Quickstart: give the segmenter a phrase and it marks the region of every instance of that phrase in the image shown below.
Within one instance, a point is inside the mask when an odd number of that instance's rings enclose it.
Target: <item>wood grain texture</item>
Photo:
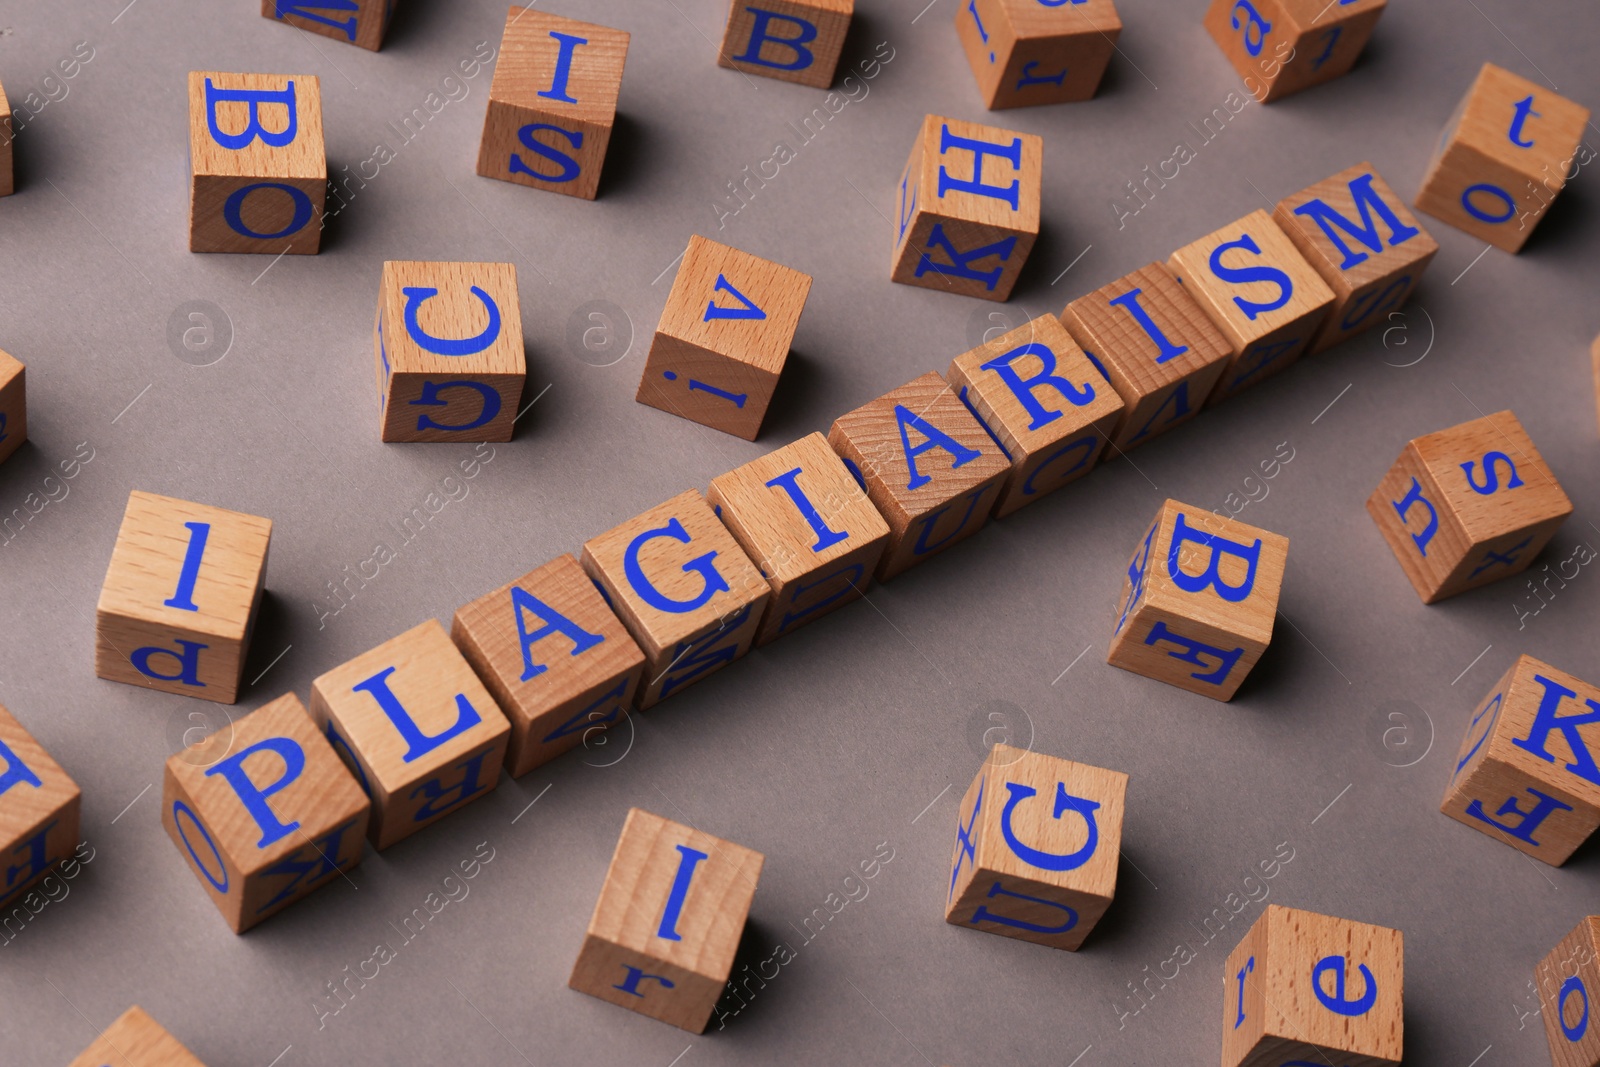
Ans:
[[[1128,775],[1002,744],[993,746],[960,804],[945,916],[948,923],[1068,950],[1078,950],[1115,898]]]
[[[1228,340],[1231,357],[1206,404],[1215,404],[1286,369],[1304,352],[1322,326],[1335,295],[1268,214],[1258,210],[1172,253],[1167,266]],[[1243,280],[1239,271],[1272,272],[1272,276]]]
[[[327,181],[319,78],[312,75],[238,74],[211,71],[188,74],[190,173],[190,251],[271,254],[314,254],[319,251]],[[219,99],[215,107],[216,128],[225,138],[251,136],[241,148],[224,144],[212,133],[207,84],[221,93],[240,91],[286,93],[293,87],[293,113],[284,101]],[[278,138],[293,128],[294,138],[282,146],[270,145],[264,136]],[[227,219],[231,209],[238,214],[234,223]],[[263,184],[268,187],[246,193],[242,191]]]
[[[26,890],[50,873],[62,861],[72,856],[79,842],[81,791],[74,781],[8,710],[0,705],[0,775],[11,783],[0,792],[0,910],[24,900]]]
[[[372,51],[379,51],[398,0],[345,0],[341,8],[328,7],[326,0],[261,0],[261,14],[266,18],[282,22],[301,30],[322,35]],[[348,10],[348,3],[354,3],[355,11]]]
[[[97,604],[95,668],[98,677],[229,704],[237,699],[241,673],[264,583],[272,525],[270,519],[135,490],[130,495]],[[189,523],[207,526],[203,551],[186,604],[181,598],[186,560],[199,534]],[[145,661],[155,673],[174,677],[163,679],[139,671],[130,657],[151,646],[164,650]],[[181,641],[202,645],[192,653],[195,670],[183,667],[187,647]]]
[[[862,597],[888,544],[889,527],[822,434],[814,433],[715,478],[706,496],[710,505],[771,585],[771,594],[754,641],[760,646]],[[813,514],[807,517],[786,486],[796,491]]]
[[[988,522],[1011,464],[985,429],[937,373],[930,372],[838,418],[830,429],[828,444],[860,475],[871,501],[889,525],[889,543],[876,573],[882,582],[966,539]],[[951,449],[941,438],[948,438],[960,451]]]
[[[1321,0],[1252,0],[1250,7],[1242,7],[1237,0],[1212,0],[1203,23],[1251,92],[1261,103],[1271,102],[1346,74],[1364,49],[1386,5],[1386,0],[1345,0],[1340,4]],[[1252,9],[1258,18],[1249,17]]]
[[[206,1067],[202,1062],[138,1006],[132,1006],[100,1034],[68,1067]]]
[[[291,692],[227,726],[226,753],[220,753],[216,735],[206,737],[169,758],[165,766],[161,820],[168,835],[235,934],[248,929],[322,886],[340,882],[339,874],[360,864],[371,806],[365,794],[314,723],[301,701]],[[275,821],[258,822],[226,775],[243,773],[262,794]],[[285,783],[291,769],[284,752],[297,753],[301,766]]]
[[[1600,723],[1582,723],[1582,716],[1600,711],[1600,688],[1525,654],[1517,660],[1472,713],[1440,811],[1466,825],[1546,863],[1559,867],[1600,827],[1600,782],[1586,776],[1586,768],[1600,752]],[[1539,715],[1542,706],[1563,720],[1557,727],[1535,731],[1535,725],[1552,721]]]
[[[10,195],[15,191],[14,172],[14,132],[11,108],[3,87],[0,85],[0,196]]]
[[[515,778],[594,738],[597,732],[620,722],[628,714],[644,671],[644,655],[573,556],[567,553],[456,610],[451,636],[512,723],[506,762],[506,772]]]
[[[1418,209],[1512,254],[1519,251],[1565,183],[1589,121],[1589,110],[1532,81],[1486,62],[1443,131],[1415,202]]]
[[[719,66],[823,89],[830,88],[853,16],[854,0],[762,0],[758,9],[777,17],[769,19],[764,39],[751,58],[752,35],[757,27],[756,6],[745,0],[731,0],[717,60]],[[809,37],[803,48],[784,43],[784,39],[794,39]]]
[[[477,174],[593,201],[596,197],[613,128],[630,39],[628,32],[542,12],[530,7],[509,7],[479,147]],[[584,43],[568,46],[560,37],[578,38]],[[531,149],[530,140],[543,147]]]
[[[635,400],[747,440],[755,440],[789,354],[798,322],[813,283],[809,275],[693,234],[681,262],[648,355]],[[729,312],[746,317],[726,318],[718,312]]]
[[[373,802],[368,834],[375,848],[382,850],[475,799],[488,795],[499,781],[511,725],[437,620],[429,620],[313,680],[310,712]],[[422,738],[409,740],[376,696],[385,689],[403,710],[400,717]]]
[[[1011,468],[994,511],[1001,518],[1090,472],[1126,410],[1123,402],[1056,317],[1046,314],[953,360],[945,376],[952,388],[1009,456]]]
[[[1403,1049],[1403,934],[1397,930],[1270,904],[1228,958],[1223,970],[1222,1067],[1273,1067],[1294,1060],[1335,1063],[1345,1067],[1380,1067],[1400,1063]],[[1329,1009],[1324,996],[1336,1002],[1363,999],[1371,989],[1366,976],[1376,985],[1372,1006],[1356,1016]]]
[[[1198,414],[1230,360],[1229,341],[1165,266],[1154,262],[1067,304],[1060,317],[1063,324],[1121,398],[1125,407],[1111,434],[1114,451],[1123,451],[1153,439]],[[1164,347],[1136,318],[1133,307],[1141,309],[1167,344],[1181,353]]]
[[[526,377],[526,361],[515,264],[390,261],[384,263],[374,330],[374,355],[380,405],[380,438],[387,442],[443,442],[510,441]],[[482,337],[496,320],[500,331],[468,355],[452,355],[431,351],[409,330],[407,289],[436,290],[415,306],[415,324],[427,338],[455,341]]]
[[[696,1033],[703,1032],[730,973],[764,863],[762,853],[632,807],[625,822],[569,982],[569,987]],[[671,906],[677,885],[687,874],[688,879],[676,908]],[[646,972],[630,982],[630,967]]]
[[[1112,0],[1092,0],[1048,8],[1034,0],[977,0],[959,7],[955,19],[957,34],[971,66],[981,99],[989,110],[1087,100],[1094,97],[1123,27]]]
[[[0,463],[9,458],[27,439],[26,373],[24,364],[6,352],[0,350]]]
[[[1503,411],[1411,440],[1367,502],[1367,509],[1423,603],[1431,603],[1524,571],[1571,513],[1572,504],[1513,412]],[[1429,535],[1430,524],[1437,520],[1437,529]]]
[[[1600,1014],[1596,1010],[1596,1002],[1600,997],[1600,916],[1587,916],[1535,967],[1534,980],[1540,1003],[1540,1011],[1548,1041],[1552,1067],[1596,1067],[1600,1062]]]
[[[1135,549],[1124,583],[1107,663],[1217,700],[1230,700],[1271,641],[1289,544],[1286,537],[1168,499]]]
[[[748,653],[771,590],[767,582],[698,491],[689,490],[584,543],[581,560],[585,570],[604,591],[607,599],[644,653],[647,668],[635,703],[643,710]]]

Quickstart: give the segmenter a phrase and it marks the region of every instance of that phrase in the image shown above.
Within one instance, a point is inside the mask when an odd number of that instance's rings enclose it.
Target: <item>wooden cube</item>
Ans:
[[[1367,44],[1388,0],[1212,0],[1204,19],[1204,25],[1257,101],[1267,103],[1346,74]]]
[[[958,8],[954,24],[986,107],[991,110],[1092,99],[1113,53],[1123,25],[1111,0],[1073,0],[1069,3],[1047,3],[1042,0],[971,0]]]
[[[272,522],[266,518],[139,491],[131,492],[97,604],[95,670],[101,678],[224,703],[235,702],[264,583]]]
[[[1597,1067],[1600,1063],[1600,1006],[1594,1003],[1600,995],[1600,916],[1589,916],[1582,920],[1535,968],[1535,978],[1553,1067]]]
[[[484,796],[497,785],[510,733],[510,724],[440,624],[431,619],[313,680],[310,711],[373,803],[368,835],[376,849],[385,849],[473,799]]]
[[[164,828],[232,929],[239,934],[324,885],[340,881],[338,875],[360,864],[371,806],[369,800],[317,727],[298,698],[291,692],[232,723],[231,743],[224,758],[214,760],[214,738],[208,737],[167,759],[161,817]]]
[[[25,891],[45,877],[57,864],[73,855],[78,844],[81,792],[69,775],[4,707],[0,707],[0,908],[8,907],[22,898]]]
[[[527,375],[515,264],[385,261],[374,328],[374,347],[380,411],[380,438],[387,442],[509,442]]]
[[[1335,295],[1275,222],[1264,211],[1256,210],[1244,218],[1174,252],[1167,265],[1229,341],[1230,359],[1207,403],[1212,405],[1287,368],[1304,352],[1322,326]]]
[[[950,923],[1068,950],[1078,949],[1112,902],[1115,892],[1128,775],[1001,744],[994,745],[960,805],[945,918]]]
[[[646,656],[644,678],[635,700],[643,710],[748,653],[770,593],[769,585],[698,491],[689,490],[583,544],[582,563]]]
[[[1591,113],[1588,109],[1533,82],[1486,62],[1446,127],[1426,173],[1415,207],[1504,251],[1518,252],[1568,179]]]
[[[0,196],[10,195],[15,191],[14,176],[14,133],[11,110],[3,86],[0,86]]]
[[[627,32],[542,12],[530,7],[511,6],[508,13],[492,82],[477,166],[480,175],[590,200],[595,200],[612,131],[630,39]]]
[[[627,817],[570,979],[568,987],[696,1033],[703,1032],[728,979],[765,859],[761,853],[633,807]]]
[[[875,576],[882,582],[966,539],[987,523],[1010,470],[1010,462],[994,440],[938,374],[929,372],[893,391],[836,419],[828,436],[829,444],[859,478],[872,502],[889,524],[889,541]]]
[[[27,440],[27,425],[25,365],[4,351],[0,351],[0,462],[4,461]]]
[[[1317,353],[1388,319],[1388,313],[1402,306],[1433,259],[1439,247],[1370,163],[1361,163],[1281,200],[1274,210],[1273,219],[1334,294],[1334,301],[1308,350]]]
[[[269,254],[316,254],[320,248],[327,179],[319,79],[312,75],[237,74],[219,72],[191,72],[188,77],[191,188],[190,251]]]
[[[379,51],[397,0],[261,0],[261,12],[264,17],[283,22],[296,28],[347,42],[372,51]]]
[[[1152,263],[1067,304],[1060,317],[1063,325],[1123,401],[1124,410],[1111,431],[1111,443],[1118,452],[1142,444],[1189,420],[1199,412],[1229,362],[1229,342],[1163,264]]]
[[[649,351],[635,400],[750,441],[756,438],[787,359],[812,282],[811,276],[695,235],[689,241]]]
[[[1423,602],[1428,604],[1526,570],[1573,509],[1570,501],[1512,411],[1503,411],[1411,440],[1367,502],[1366,508]]]
[[[67,1067],[206,1067],[201,1061],[138,1006],[132,1006],[101,1032],[94,1042]]]
[[[1544,862],[1559,867],[1600,825],[1600,688],[1523,654],[1473,712],[1441,810],[1451,817]]]
[[[895,282],[997,301],[1007,300],[1039,233],[1043,144],[1039,136],[929,115],[921,127],[899,185],[895,243],[891,278]]]
[[[830,88],[853,15],[854,0],[731,0],[726,26],[717,59],[718,65],[749,73],[824,89]]]
[[[1164,504],[1130,560],[1107,663],[1218,700],[1230,700],[1271,641],[1289,542],[1285,537],[1169,499]]]
[[[1368,1067],[1400,1063],[1403,1049],[1403,934],[1397,930],[1270,904],[1228,958],[1224,971],[1222,1067],[1251,1067],[1308,1062]]]
[[[1011,468],[994,511],[1000,518],[1083,476],[1094,466],[1124,413],[1125,404],[1056,317],[1047,314],[956,358],[945,375],[950,385],[1008,455]]]
[[[822,434],[816,432],[712,480],[707,501],[769,583],[771,594],[754,640],[760,646],[860,598],[888,545],[889,527]]]
[[[505,770],[514,777],[529,772],[626,717],[645,669],[642,652],[573,556],[566,554],[456,610],[451,637],[512,723]]]

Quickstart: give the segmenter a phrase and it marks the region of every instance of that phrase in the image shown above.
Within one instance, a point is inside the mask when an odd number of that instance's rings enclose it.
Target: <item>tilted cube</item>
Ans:
[[[4,707],[0,707],[0,910],[23,901],[27,890],[48,875],[58,864],[72,856],[79,842],[81,791],[69,775]]]
[[[717,58],[718,65],[757,75],[827,89],[832,83],[853,14],[855,0],[730,0],[727,22]]]
[[[1600,915],[1592,915],[1583,919],[1536,967],[1534,976],[1553,1067],[1597,1067],[1600,1063],[1600,1006],[1594,1003],[1600,993]]]
[[[206,1067],[190,1051],[138,1006],[130,1008],[103,1031],[68,1067]]]
[[[7,459],[27,440],[27,418],[25,365],[4,351],[0,351],[0,463]]]
[[[371,51],[379,50],[398,0],[261,0],[261,12],[264,17],[282,22],[299,29],[340,40]]]
[[[1262,104],[1347,74],[1367,44],[1388,0],[1212,0],[1204,19],[1205,27],[1243,80],[1247,90]]]
[[[971,0],[957,8],[955,21],[957,33],[975,77],[981,99],[990,110],[1092,99],[1114,52],[1123,25],[1111,0]]]

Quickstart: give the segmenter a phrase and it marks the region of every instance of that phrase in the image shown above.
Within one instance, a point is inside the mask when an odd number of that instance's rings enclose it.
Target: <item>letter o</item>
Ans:
[[[223,212],[224,219],[232,230],[244,236],[254,239],[269,240],[287,237],[304,228],[311,220],[314,210],[310,197],[303,191],[291,185],[275,182],[262,182],[243,187],[232,193],[224,203]],[[283,191],[289,195],[294,206],[294,214],[289,225],[284,229],[275,233],[262,233],[251,230],[242,220],[242,211],[244,203],[251,193],[263,189],[274,189]]]
[[[1578,1042],[1586,1034],[1589,1018],[1589,1004],[1586,989],[1581,979],[1575,975],[1568,978],[1563,984],[1558,995],[1557,1004],[1558,1015],[1557,1019],[1563,1034],[1569,1042]],[[1579,1020],[1570,1028],[1565,1021],[1565,1005],[1569,997],[1575,993],[1582,999],[1582,1013]]]
[[[210,884],[220,893],[228,893],[229,880],[226,865],[208,831],[188,806],[181,801],[174,801],[172,811],[173,823],[180,839],[184,844],[197,868]],[[180,813],[185,815],[198,831],[216,858],[221,873],[219,882],[201,860],[179,820]]]
[[[1474,218],[1487,223],[1496,224],[1506,222],[1516,214],[1516,206],[1509,193],[1497,186],[1485,183],[1478,183],[1466,188],[1461,195],[1461,204],[1465,211]],[[1492,215],[1475,205],[1473,201],[1474,194],[1489,194],[1504,204],[1504,214]]]

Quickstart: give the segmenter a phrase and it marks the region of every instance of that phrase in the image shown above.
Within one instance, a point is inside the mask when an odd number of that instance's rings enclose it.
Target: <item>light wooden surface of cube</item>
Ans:
[[[140,1007],[132,1006],[99,1034],[95,1041],[70,1063],[67,1067],[206,1067],[186,1047],[157,1023]]]
[[[400,0],[282,0],[261,0],[261,14],[266,18],[284,23],[297,29],[326,36],[371,51],[379,51],[394,8]]]
[[[26,369],[23,363],[4,351],[0,351],[0,463],[8,458],[27,440]]]
[[[1089,0],[1051,7],[1033,0],[975,0],[958,8],[955,20],[957,33],[975,77],[981,99],[989,110],[1087,100],[1094,96],[1115,49],[1123,25],[1112,0]]]
[[[730,0],[725,29],[717,57],[718,65],[748,73],[825,89],[831,86],[853,16],[854,0],[736,0]]]
[[[1597,1067],[1600,1063],[1600,1011],[1596,1011],[1596,1002],[1600,997],[1600,915],[1592,915],[1583,919],[1535,968],[1534,979],[1549,1047],[1552,1067]]]
[[[0,909],[24,900],[26,891],[73,854],[79,843],[81,791],[74,781],[8,710],[0,705]]]

